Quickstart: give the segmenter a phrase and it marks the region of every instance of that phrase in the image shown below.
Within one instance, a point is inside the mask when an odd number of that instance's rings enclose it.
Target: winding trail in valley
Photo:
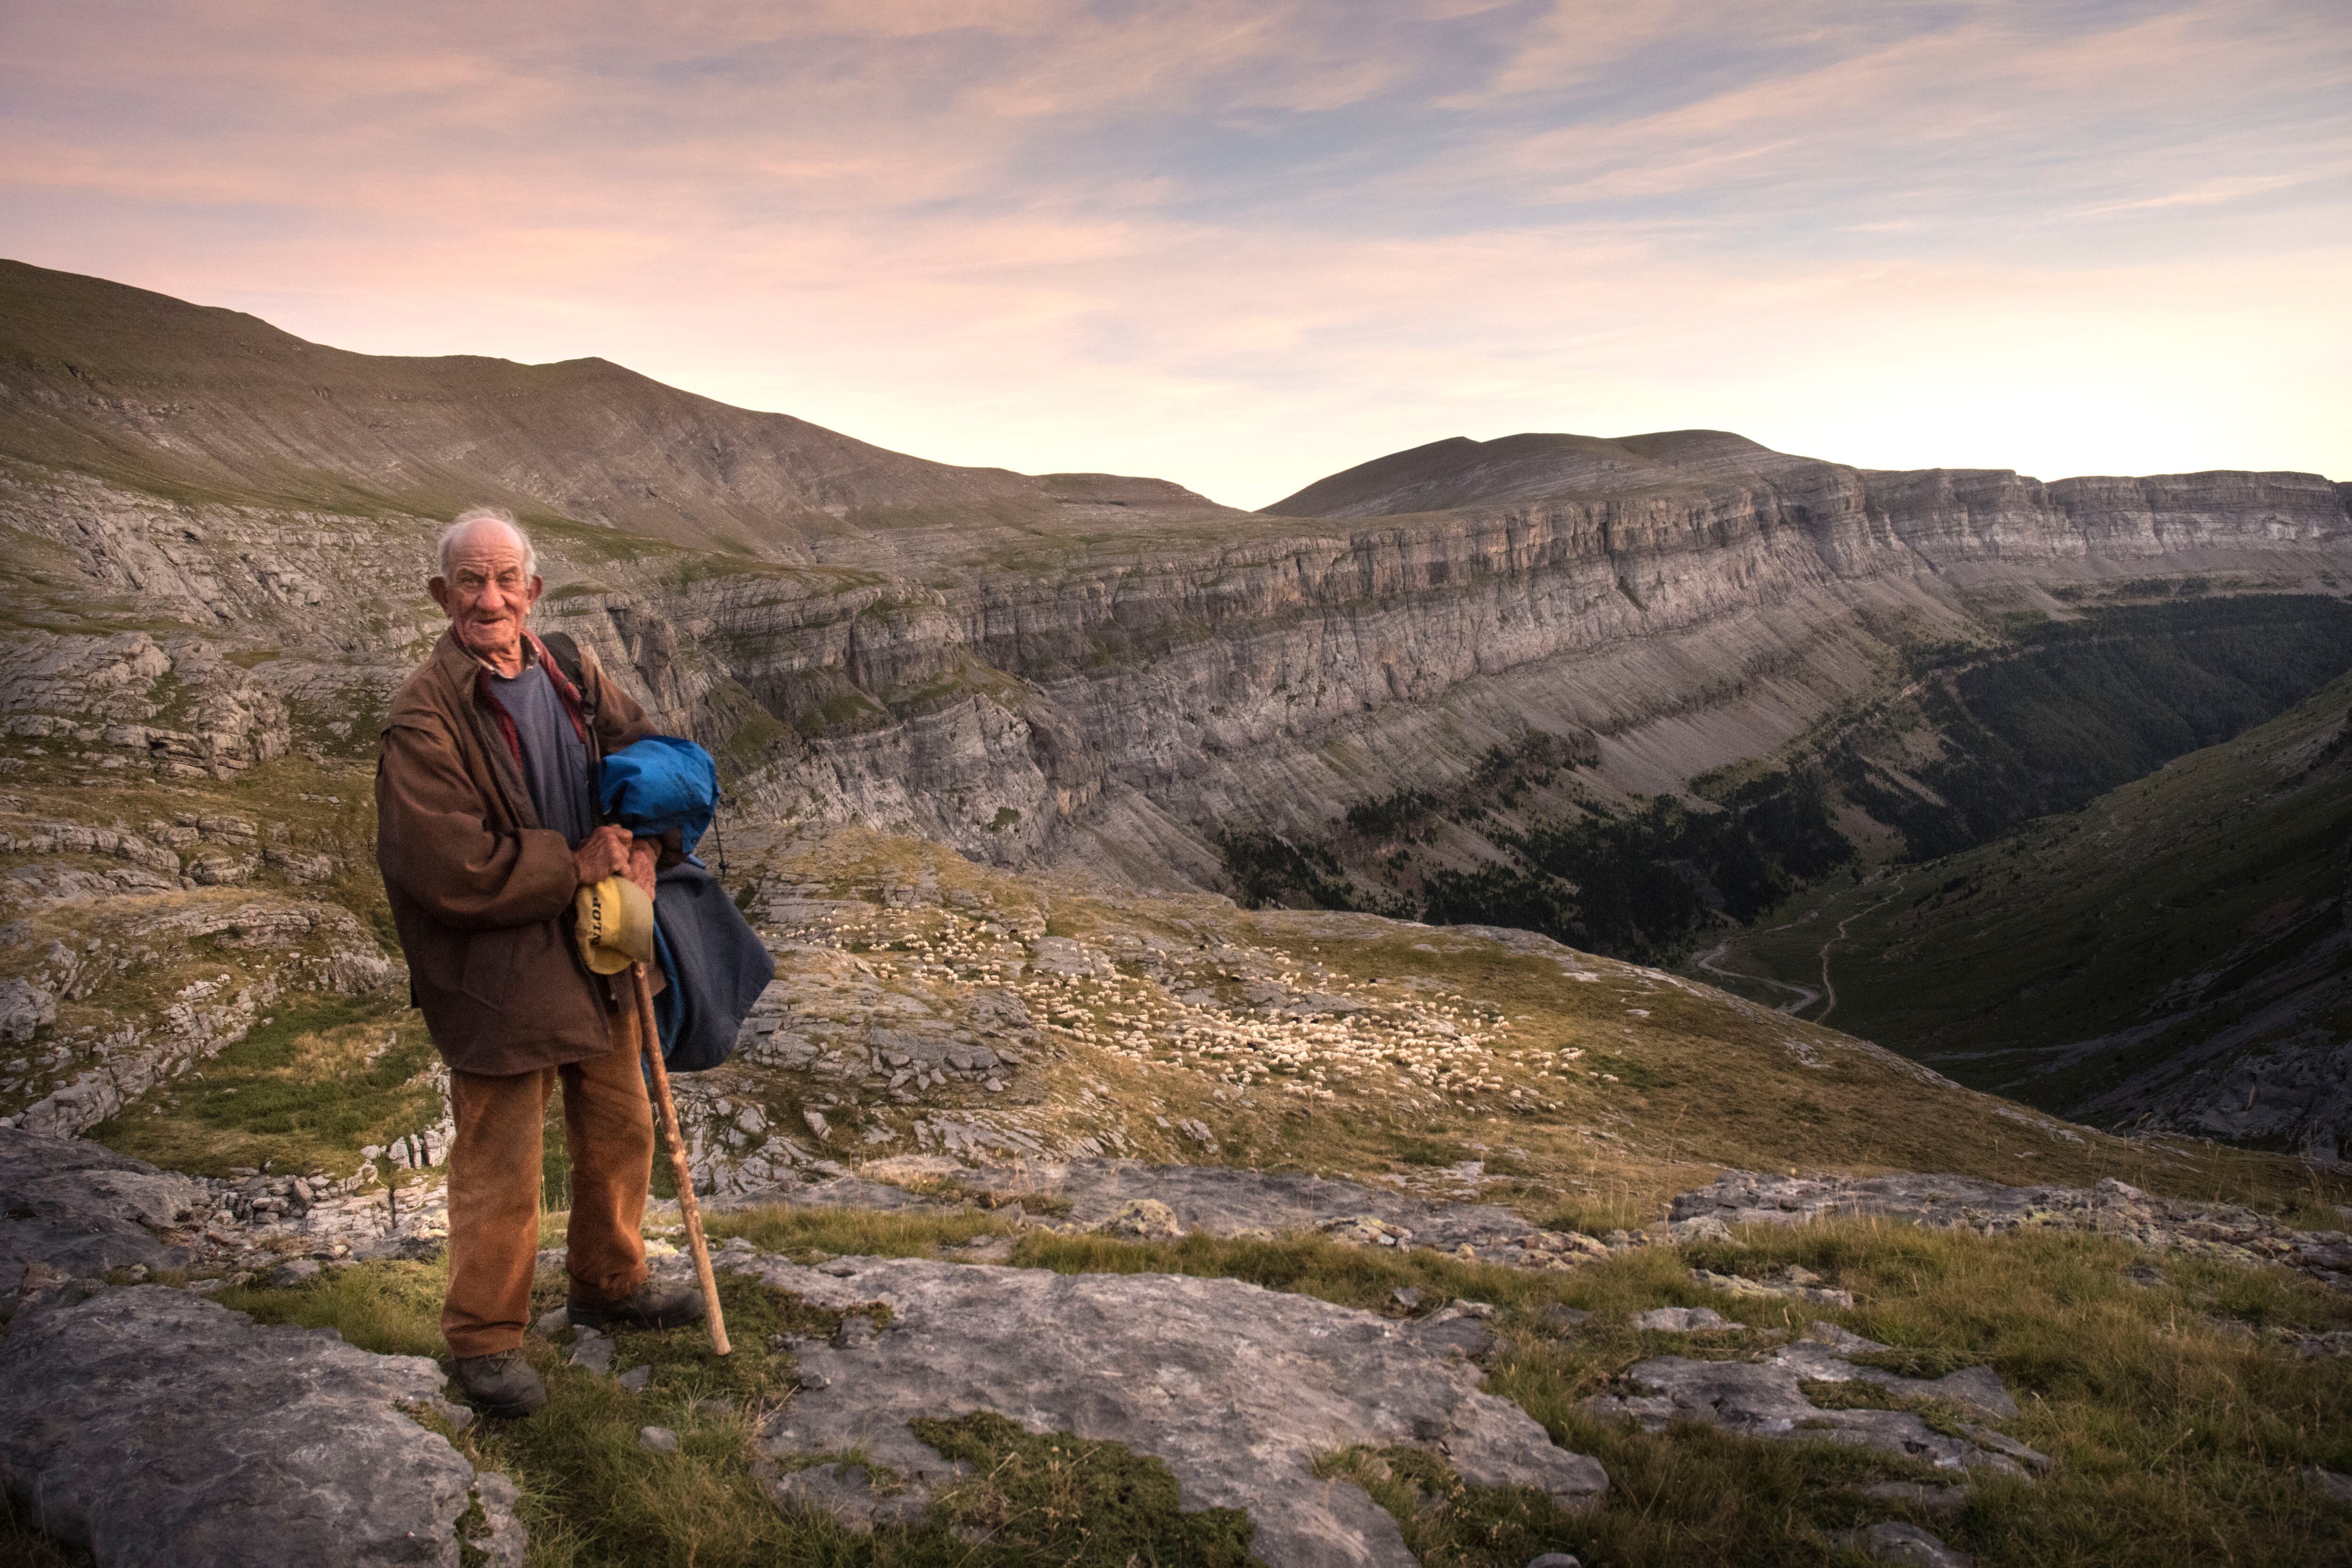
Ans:
[[[1894,888],[1883,899],[1839,921],[1832,935],[1822,942],[1818,951],[1821,977],[1820,988],[1769,976],[1729,969],[1719,963],[1737,938],[1728,938],[1693,958],[1695,964],[1707,974],[1722,979],[1743,980],[1790,994],[1790,1000],[1777,1005],[1777,1012],[1797,1018],[1817,1002],[1825,1003],[1821,1013],[1811,1022],[1824,1022],[1838,1004],[1830,966],[1832,950],[1846,939],[1850,924],[1892,901],[1904,889],[1906,878],[1896,877]],[[1754,933],[1766,936],[1814,920],[1821,911],[1816,909],[1797,920]]]
[[[1726,954],[1733,939],[1727,939],[1694,958],[1696,965],[1709,974],[1721,978],[1745,980],[1790,993],[1793,999],[1777,1005],[1776,1011],[1794,1017],[1821,998],[1822,993],[1811,987],[1770,977],[1730,970],[1715,962]],[[1791,927],[1813,917],[1813,911],[1795,921],[1788,922],[1758,934],[1768,934]]]
[[[1821,946],[1820,954],[1822,993],[1827,999],[1822,1010],[1812,1021],[1817,1024],[1825,1022],[1837,1005],[1837,996],[1831,974],[1830,961],[1832,949],[1846,938],[1847,929],[1853,921],[1874,911],[1900,895],[1906,886],[1906,877],[1897,875],[1893,888],[1884,898],[1839,921],[1834,935]]]

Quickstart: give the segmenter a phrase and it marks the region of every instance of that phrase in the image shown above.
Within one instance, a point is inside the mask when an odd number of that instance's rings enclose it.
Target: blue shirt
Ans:
[[[591,794],[588,752],[544,669],[533,663],[511,679],[489,671],[490,690],[513,722],[521,749],[523,775],[542,826],[563,834],[568,845],[576,849],[598,825]]]

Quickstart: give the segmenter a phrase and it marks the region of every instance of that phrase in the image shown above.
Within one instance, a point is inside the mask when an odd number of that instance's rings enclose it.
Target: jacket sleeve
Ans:
[[[398,721],[386,730],[377,773],[378,861],[386,881],[406,893],[443,924],[464,930],[530,925],[555,917],[569,906],[579,885],[575,863],[562,834],[551,830],[492,831],[478,790],[467,774],[450,739],[437,721]]]

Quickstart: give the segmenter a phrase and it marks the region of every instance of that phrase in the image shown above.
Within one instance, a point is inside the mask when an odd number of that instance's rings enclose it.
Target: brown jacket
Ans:
[[[446,630],[429,658],[398,689],[386,718],[376,781],[377,856],[417,1003],[444,1059],[452,1069],[488,1075],[515,1074],[585,1059],[611,1049],[609,1013],[630,999],[585,969],[573,941],[572,906],[578,883],[573,857],[562,834],[541,826],[511,748],[510,733],[473,657]],[[600,750],[610,752],[649,733],[642,709],[583,650],[583,695],[593,704]],[[526,639],[526,658],[537,659],[535,639]]]

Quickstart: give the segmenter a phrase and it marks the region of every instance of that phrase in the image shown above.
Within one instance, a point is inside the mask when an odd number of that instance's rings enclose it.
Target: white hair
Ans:
[[[510,531],[519,543],[522,552],[524,574],[527,578],[536,573],[535,549],[530,537],[511,511],[499,507],[477,506],[463,510],[438,536],[436,550],[437,570],[444,578],[448,574],[451,552],[480,524],[496,523]]]

